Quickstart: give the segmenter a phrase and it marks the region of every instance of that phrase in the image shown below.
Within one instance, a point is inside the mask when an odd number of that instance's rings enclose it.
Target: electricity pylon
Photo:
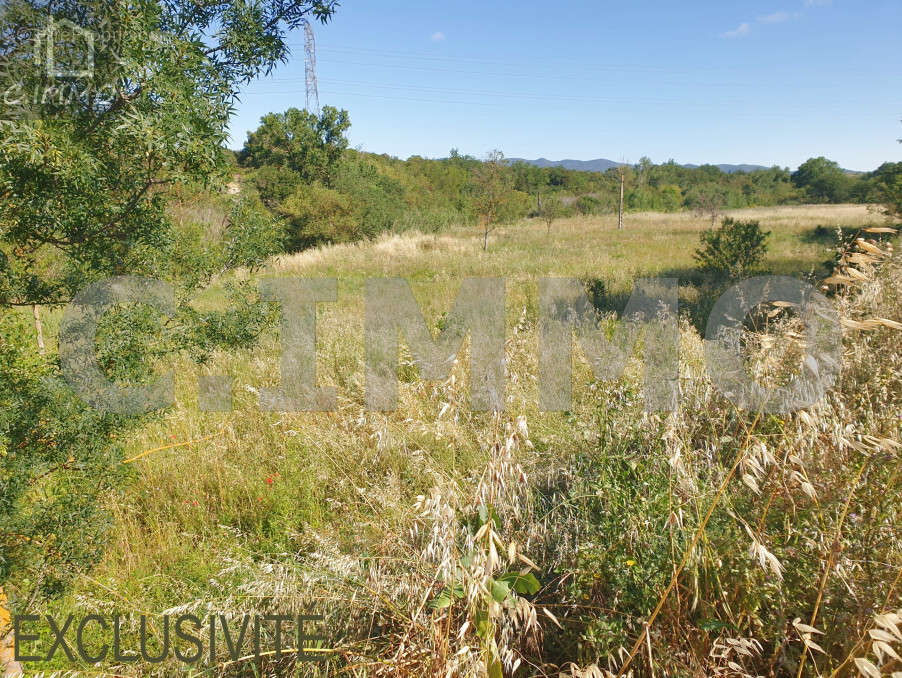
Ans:
[[[305,72],[306,94],[306,110],[312,114],[319,115],[320,109],[316,69],[315,39],[312,24],[305,19],[304,24],[305,43],[304,47],[305,51]]]

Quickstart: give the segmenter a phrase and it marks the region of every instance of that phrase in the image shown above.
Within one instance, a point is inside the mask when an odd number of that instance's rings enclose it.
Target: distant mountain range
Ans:
[[[569,170],[600,172],[604,172],[611,168],[619,166],[621,163],[602,158],[591,160],[581,160],[567,159],[556,161],[549,160],[545,158],[541,158],[533,160],[518,158],[507,158],[510,163],[522,162],[542,168],[553,167],[562,167]]]
[[[608,159],[602,158],[591,160],[581,160],[567,159],[556,161],[541,158],[533,160],[518,158],[507,158],[511,163],[522,162],[543,168],[559,166],[569,170],[603,172],[623,164]],[[764,166],[749,164],[718,164],[714,165],[726,173],[747,172],[768,168]],[[690,168],[696,168],[700,165],[684,164],[683,167]]]
[[[716,164],[715,166],[725,173],[744,172],[750,172],[760,170],[769,169],[768,167],[754,164]],[[690,164],[684,164],[683,167],[692,169],[700,167],[700,165]]]

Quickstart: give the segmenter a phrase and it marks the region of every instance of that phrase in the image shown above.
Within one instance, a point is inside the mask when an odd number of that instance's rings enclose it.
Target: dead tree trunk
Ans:
[[[485,218],[484,229],[484,235],[483,250],[487,252],[488,237],[491,230],[493,230],[494,216],[494,199],[490,204],[488,212]]]
[[[624,173],[621,168],[620,177],[620,196],[619,205],[618,226],[618,230],[623,230],[623,212],[624,190]]]
[[[32,307],[38,347],[40,355],[45,355],[45,346],[42,325],[40,318],[38,306],[35,303]]]

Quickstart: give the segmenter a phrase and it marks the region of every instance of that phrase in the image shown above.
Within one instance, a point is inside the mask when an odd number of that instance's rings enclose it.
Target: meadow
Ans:
[[[902,524],[898,510],[902,424],[902,261],[894,249],[902,214],[902,162],[874,162],[895,150],[895,134],[864,124],[865,136],[838,146],[804,123],[805,143],[781,147],[767,118],[743,107],[762,126],[737,130],[701,96],[671,97],[677,110],[685,103],[710,152],[795,166],[596,162],[594,172],[506,158],[498,146],[478,158],[451,146],[544,137],[544,147],[590,152],[577,97],[548,96],[575,105],[507,109],[497,115],[461,116],[441,130],[405,96],[381,97],[379,116],[361,100],[354,140],[389,152],[416,151],[405,159],[352,146],[342,86],[318,102],[314,33],[346,13],[339,0],[186,2],[9,0],[0,13],[0,216],[0,674],[84,676],[506,678],[641,678],[723,676],[902,678]],[[338,298],[316,307],[316,380],[337,393],[330,411],[284,412],[259,407],[304,358],[284,349],[297,342],[263,282],[287,276],[335,279]],[[480,357],[481,316],[457,352],[443,344],[447,375],[414,358],[428,333],[460,329],[452,306],[466,278],[504,278],[503,409],[477,411],[484,384],[499,396],[495,376],[468,370]],[[730,283],[759,273],[791,276],[820,290],[834,306],[805,309],[842,324],[813,328],[785,298],[757,305],[732,335],[743,354],[720,371],[708,369],[707,318]],[[367,341],[367,280],[388,276],[407,280],[424,318],[408,345]],[[840,373],[827,391],[798,411],[747,411],[735,403],[737,376],[770,394]],[[679,317],[670,301],[653,309],[666,323],[624,324],[641,277],[678,279]],[[702,157],[689,128],[657,147],[639,127],[597,151]],[[365,352],[390,358],[400,388],[395,410],[366,408],[373,373]],[[264,94],[252,84],[302,58],[305,104]],[[132,394],[105,387],[143,384],[172,374],[175,399],[136,413]],[[828,7],[760,17],[722,35],[761,39],[786,17],[799,29]],[[564,411],[539,408],[539,381],[561,387],[569,358],[574,388]],[[521,58],[552,64],[515,33],[502,10],[499,34]],[[411,7],[375,14],[394,33],[415,34]],[[566,277],[573,303],[538,298],[547,277]],[[123,276],[162,295],[114,304]],[[96,325],[77,308],[94,292],[112,302]],[[780,108],[779,123],[820,119],[827,108]],[[736,82],[774,89],[766,58]],[[581,60],[565,67],[575,77],[620,76]],[[667,412],[645,407],[648,385],[677,401]],[[466,43],[454,39],[440,48],[443,73]],[[587,347],[565,356],[566,318]],[[896,118],[872,97],[865,122]],[[398,52],[385,76],[425,55]],[[718,40],[726,66],[744,43]],[[386,33],[352,18],[348,17],[378,46]],[[677,371],[648,367],[679,349]],[[802,147],[842,153],[837,159],[797,156]],[[809,83],[830,98],[821,62]],[[665,73],[654,67],[641,76],[654,91]],[[87,380],[105,392],[106,409],[84,389]],[[515,130],[532,116],[546,134]],[[504,40],[474,42],[478,58]],[[681,10],[691,34],[705,24]],[[642,123],[627,97],[620,112]],[[837,36],[864,27],[839,21]]]
[[[685,213],[630,213],[621,232],[615,215],[522,222],[493,230],[485,253],[479,229],[460,227],[430,235],[413,231],[275,257],[258,276],[337,277],[338,299],[317,308],[317,381],[337,388],[337,410],[317,413],[261,412],[258,391],[279,386],[278,331],[272,330],[255,349],[218,352],[202,366],[185,359],[160,367],[176,374],[176,404],[127,440],[127,478],[106,503],[113,530],[104,560],[47,610],[52,614],[110,614],[137,615],[319,612],[323,615],[328,661],[299,666],[300,675],[497,675],[601,675],[618,669],[639,637],[643,642],[629,669],[639,675],[794,675],[804,656],[818,675],[842,675],[881,606],[898,600],[900,526],[893,498],[898,469],[900,383],[898,330],[875,325],[850,341],[843,385],[821,406],[787,417],[739,412],[712,389],[704,374],[701,334],[711,292],[692,255],[710,218]],[[575,350],[573,404],[568,412],[539,412],[537,405],[536,279],[555,276],[581,278],[602,317],[621,310],[637,277],[669,276],[681,279],[681,411],[668,416],[642,413],[640,360],[634,357],[622,379],[598,382]],[[480,413],[469,410],[466,346],[446,381],[422,382],[407,350],[402,350],[399,410],[384,414],[364,409],[363,281],[370,276],[407,279],[430,327],[437,331],[463,277],[500,276],[507,280],[507,393],[504,413]],[[772,234],[764,270],[817,282],[831,273],[837,260],[838,235],[884,224],[881,216],[861,204],[739,209],[729,215],[758,221]],[[901,318],[897,259],[864,267],[868,281],[835,299],[849,317]],[[175,662],[103,668],[115,675],[266,675],[295,669],[292,660],[229,658],[221,646],[216,661],[191,668]],[[197,400],[197,377],[217,373],[234,377],[231,412],[201,412]],[[645,624],[671,579],[674,584],[653,625]],[[224,303],[216,290],[195,302],[200,307]],[[538,591],[515,578],[534,575]]]

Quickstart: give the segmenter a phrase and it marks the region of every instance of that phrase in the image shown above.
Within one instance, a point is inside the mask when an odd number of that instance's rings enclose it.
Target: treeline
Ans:
[[[714,216],[725,209],[807,203],[886,202],[887,187],[897,184],[902,176],[902,163],[887,163],[872,173],[850,174],[823,157],[808,159],[795,173],[780,167],[728,174],[712,164],[689,169],[672,161],[655,165],[646,157],[636,164],[613,168],[603,173],[569,170],[559,167],[541,168],[523,162],[509,163],[498,150],[481,159],[452,150],[446,159],[430,159],[414,156],[406,160],[348,149],[345,134],[351,123],[347,112],[326,106],[319,116],[296,109],[265,116],[235,158],[266,207],[286,220],[290,249],[301,249],[323,242],[339,242],[371,237],[383,231],[415,229],[432,233],[454,224],[481,224],[487,227],[532,216],[550,217],[611,213],[619,208],[621,174],[624,185],[625,210],[676,211],[686,209]]]

